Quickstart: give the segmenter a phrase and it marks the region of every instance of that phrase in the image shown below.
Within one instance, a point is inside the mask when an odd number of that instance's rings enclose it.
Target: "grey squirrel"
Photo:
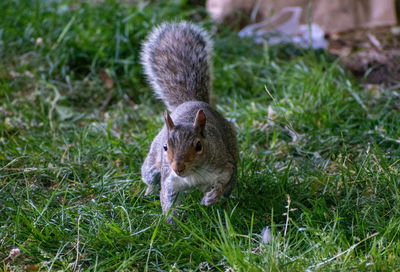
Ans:
[[[205,193],[200,203],[207,206],[214,204],[223,196],[229,196],[236,183],[237,174],[238,149],[235,131],[232,126],[222,115],[209,105],[209,95],[211,87],[210,71],[212,50],[212,42],[207,32],[201,28],[191,23],[184,21],[180,22],[164,23],[153,29],[144,44],[141,54],[141,59],[147,78],[156,94],[166,105],[171,114],[164,112],[165,125],[154,139],[141,170],[143,182],[147,184],[146,195],[152,192],[157,185],[161,184],[160,200],[163,211],[166,215],[177,200],[178,193],[198,189]],[[168,217],[166,222],[173,223],[172,218]]]

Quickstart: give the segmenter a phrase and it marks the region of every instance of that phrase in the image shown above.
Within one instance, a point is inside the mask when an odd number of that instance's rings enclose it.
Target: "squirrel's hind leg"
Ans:
[[[223,196],[225,197],[229,197],[233,190],[236,185],[237,181],[237,167],[234,167],[232,175],[229,181],[224,188],[223,192]]]
[[[141,171],[142,179],[144,183],[148,186],[146,190],[145,195],[147,195],[151,193],[154,189],[155,188],[159,186],[161,177],[160,169],[161,167],[161,161],[160,152],[159,152],[157,147],[158,145],[156,141],[153,141],[149,152],[142,166]]]

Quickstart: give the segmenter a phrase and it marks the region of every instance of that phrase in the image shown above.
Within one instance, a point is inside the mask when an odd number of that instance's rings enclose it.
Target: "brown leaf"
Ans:
[[[99,76],[103,83],[106,88],[109,89],[113,88],[114,84],[114,81],[109,75],[105,69],[101,69],[99,72]]]
[[[27,264],[29,265],[24,265],[23,267],[25,271],[39,271],[40,265],[38,264]]]

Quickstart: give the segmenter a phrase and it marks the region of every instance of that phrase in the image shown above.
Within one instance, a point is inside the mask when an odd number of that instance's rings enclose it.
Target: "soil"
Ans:
[[[348,69],[358,78],[368,84],[375,84],[382,85],[386,87],[396,88],[400,88],[400,27],[381,27],[372,29],[361,29],[340,33],[331,34],[326,38],[330,41],[328,51],[333,54],[337,55],[341,57],[341,63]]]

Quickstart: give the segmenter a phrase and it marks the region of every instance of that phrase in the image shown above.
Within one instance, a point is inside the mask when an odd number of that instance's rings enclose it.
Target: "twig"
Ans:
[[[266,85],[264,86],[266,91],[270,97],[271,97],[274,102],[275,102],[275,99],[274,98],[268,89]]]
[[[55,89],[54,88],[55,93],[55,97],[52,102],[51,104],[51,108],[50,108],[48,116],[49,120],[50,128],[52,132],[54,132],[52,119],[52,115],[54,110],[56,106],[57,101],[59,100],[60,96],[59,92]]]
[[[367,237],[355,244],[354,244],[346,250],[339,253],[334,256],[327,259],[321,262],[314,265],[309,266],[306,270],[306,271],[311,268],[318,267],[327,263],[339,257],[344,254],[348,253],[349,252],[362,243],[371,238],[374,237],[380,233],[377,233],[379,232],[375,233],[370,236],[367,235]]]
[[[282,215],[286,215],[286,220],[284,232],[284,236],[286,236],[289,220],[290,205],[291,201],[290,196],[291,195],[287,194],[287,203],[288,203],[286,207],[287,207],[287,212]]]
[[[126,94],[124,94],[123,97],[129,104],[129,105],[133,107],[134,106],[136,106],[136,103]]]
[[[376,36],[371,33],[367,33],[367,38],[368,36],[369,41],[377,50],[382,51],[382,47],[380,42],[379,41],[376,37]]]
[[[10,168],[6,167],[1,169],[0,170],[15,171],[20,171],[27,172],[41,170],[46,169],[44,168],[37,168],[33,167],[23,168]]]
[[[43,81],[39,81],[43,84],[47,86],[46,87],[51,89],[54,91],[55,95],[55,96],[51,104],[51,107],[48,114],[50,128],[52,133],[53,131],[52,114],[56,106],[56,104],[60,97],[60,94],[57,88],[54,84],[48,83],[50,82],[45,81],[41,80]]]
[[[248,235],[238,234],[235,233],[234,235],[238,237],[242,237],[250,239],[254,242],[258,242],[259,241],[253,238]]]
[[[76,271],[76,268],[78,264],[79,258],[79,251],[80,235],[80,226],[81,214],[78,219],[78,227],[76,247],[76,259],[74,263],[74,265],[72,271]]]
[[[61,163],[64,163],[65,156],[68,151],[70,148],[71,146],[72,148],[73,144],[68,144],[61,158]]]
[[[388,141],[398,143],[396,144],[400,144],[400,139],[395,139],[387,136],[381,133],[378,135]]]
[[[4,166],[0,168],[0,170],[5,170],[9,168],[7,167],[11,165],[19,159],[23,157],[18,157],[14,159],[8,163]]]

